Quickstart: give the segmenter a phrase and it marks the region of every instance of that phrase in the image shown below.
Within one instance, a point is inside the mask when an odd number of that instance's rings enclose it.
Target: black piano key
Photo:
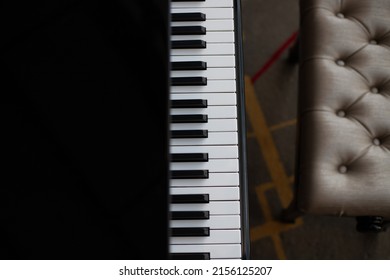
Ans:
[[[171,138],[207,138],[208,136],[208,130],[172,130],[171,133]]]
[[[206,28],[203,26],[174,26],[172,27],[171,28],[171,35],[205,35],[206,33]]]
[[[171,236],[176,237],[205,237],[210,235],[210,228],[208,227],[187,227],[183,228],[171,228]]]
[[[207,63],[202,61],[185,61],[181,62],[172,62],[171,65],[171,70],[206,70],[207,68]]]
[[[209,194],[182,194],[178,195],[171,195],[171,203],[178,204],[182,204],[201,203],[209,203]]]
[[[207,170],[174,170],[170,172],[171,176],[169,177],[172,179],[205,179],[209,178],[209,171]]]
[[[208,153],[175,153],[171,154],[171,162],[207,162],[208,160]]]
[[[171,85],[174,86],[202,86],[207,85],[207,78],[205,77],[175,77],[171,78]]]
[[[171,115],[170,119],[171,123],[207,123],[208,121],[208,117],[207,115],[199,114],[188,114],[186,115]]]
[[[172,211],[171,214],[171,220],[205,220],[209,219],[209,211]]]
[[[171,2],[203,2],[206,0],[171,0]]]
[[[207,108],[208,104],[207,105],[207,100],[201,99],[186,99],[184,100],[171,100],[170,102],[171,108]]]
[[[175,22],[182,21],[204,21],[206,20],[206,16],[204,13],[200,13],[200,12],[198,13],[172,13],[171,16],[171,21]]]
[[[210,260],[210,253],[171,253],[170,255],[170,259],[175,260]]]
[[[175,40],[171,41],[171,48],[176,49],[199,49],[206,48],[206,41],[202,40]]]

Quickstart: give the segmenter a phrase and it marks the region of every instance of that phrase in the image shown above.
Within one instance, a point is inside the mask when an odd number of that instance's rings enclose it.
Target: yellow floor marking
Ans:
[[[296,119],[293,119],[286,121],[269,127],[270,131],[274,131],[280,129],[290,126],[296,125],[297,121]]]
[[[280,160],[278,152],[267,124],[259,102],[256,97],[254,89],[250,77],[245,76],[245,83],[246,109],[250,120],[253,125],[253,131],[259,143],[271,177],[280,198],[283,207],[287,207],[292,199],[293,196],[288,177]]]
[[[249,138],[254,138],[255,136],[256,135],[252,132],[247,132],[246,137]]]
[[[272,188],[274,188],[274,184],[271,182],[268,182],[264,183],[260,184],[262,185],[255,187],[261,189],[262,191],[266,191]],[[290,183],[293,183],[294,181],[294,176],[291,176],[288,178]]]
[[[274,186],[272,182],[266,182],[268,183],[264,183],[259,186],[256,187],[256,189],[259,189],[264,192],[272,188],[274,188]]]
[[[257,187],[256,190],[257,198],[259,202],[260,207],[262,208],[262,212],[265,220],[267,222],[272,220],[272,216],[269,205],[268,206],[268,201],[265,196],[265,194],[262,187]]]
[[[265,197],[264,192],[272,188],[274,184],[270,183],[266,183],[256,187],[256,192],[258,199],[260,206],[261,204],[262,211],[265,221],[265,223],[259,226],[252,227],[250,233],[251,241],[256,241],[262,238],[266,237],[271,236],[275,246],[278,255],[281,259],[285,259],[285,254],[279,237],[279,233],[295,228],[303,224],[302,218],[298,218],[294,224],[283,223],[273,220],[272,213],[270,212],[269,203]]]
[[[280,237],[279,234],[275,234],[271,236],[272,239],[275,247],[275,251],[277,255],[278,259],[285,260],[286,258],[285,252],[284,251],[282,242]]]
[[[274,219],[266,197],[265,192],[270,189],[275,188],[277,192],[283,208],[287,207],[290,203],[293,197],[293,193],[291,185],[294,181],[294,176],[288,177],[279,157],[279,154],[272,136],[271,131],[296,124],[296,120],[291,120],[274,126],[269,128],[260,105],[259,100],[257,100],[253,85],[250,77],[245,76],[246,102],[246,108],[248,117],[252,124],[253,130],[247,137],[255,137],[259,144],[269,173],[271,177],[272,181],[256,187],[255,191],[261,208],[265,223],[259,226],[251,227],[250,231],[251,241],[255,241],[267,237],[271,237],[278,259],[287,259],[280,236],[281,232],[289,230],[301,225],[303,222],[302,218],[298,218],[295,223],[291,224],[286,223],[282,223]]]
[[[258,199],[260,205],[262,209],[263,216],[265,220],[265,224],[267,224],[272,221],[273,218],[270,209],[268,201],[265,196],[265,192],[273,187],[273,183],[265,183],[256,188],[256,192]],[[279,236],[279,231],[275,231],[271,236],[271,238],[274,244],[275,250],[276,253],[279,259],[286,259],[286,258],[282,243]]]
[[[260,239],[274,235],[276,233],[278,233],[290,230],[302,225],[304,223],[303,222],[302,218],[297,218],[295,223],[282,223],[277,221],[273,221],[267,222],[261,225],[253,227],[251,227],[250,232],[250,237],[251,241],[256,241]]]

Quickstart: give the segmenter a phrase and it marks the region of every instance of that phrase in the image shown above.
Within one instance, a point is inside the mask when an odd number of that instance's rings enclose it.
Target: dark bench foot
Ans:
[[[289,207],[282,210],[280,217],[281,222],[286,223],[295,223],[296,219],[304,214],[303,213],[297,209],[295,201],[294,201],[290,203]]]
[[[299,35],[298,35],[293,45],[289,48],[288,52],[287,61],[292,64],[297,64],[299,61],[299,43],[300,45]]]
[[[355,218],[357,222],[356,226],[356,230],[359,232],[375,232],[373,233],[381,232],[386,230],[387,222],[386,224],[383,218],[384,217],[374,216],[364,216],[360,217]]]

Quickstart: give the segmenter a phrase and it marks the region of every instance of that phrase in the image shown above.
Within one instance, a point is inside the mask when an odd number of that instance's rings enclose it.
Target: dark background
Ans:
[[[168,188],[168,84],[169,80],[168,63],[169,58],[168,31],[168,1],[121,1],[68,0],[64,1],[4,1],[0,12],[2,37],[0,58],[2,99],[0,104],[2,145],[1,152],[0,227],[0,259],[166,259],[168,251],[168,214],[167,210]]]

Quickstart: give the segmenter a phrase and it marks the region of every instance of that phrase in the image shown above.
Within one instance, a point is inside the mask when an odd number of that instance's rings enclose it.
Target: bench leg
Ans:
[[[383,218],[384,217],[374,216],[359,216],[361,217],[356,217],[357,224],[356,225],[356,230],[359,232],[375,232],[373,233],[381,232],[386,230],[387,222],[386,224]]]
[[[287,208],[283,209],[281,213],[280,220],[284,223],[295,223],[296,219],[304,214],[304,213],[297,208],[295,199],[294,199]]]
[[[287,61],[290,63],[295,64],[299,62],[299,50],[300,38],[299,33],[294,43],[290,48],[288,52],[288,54]]]

